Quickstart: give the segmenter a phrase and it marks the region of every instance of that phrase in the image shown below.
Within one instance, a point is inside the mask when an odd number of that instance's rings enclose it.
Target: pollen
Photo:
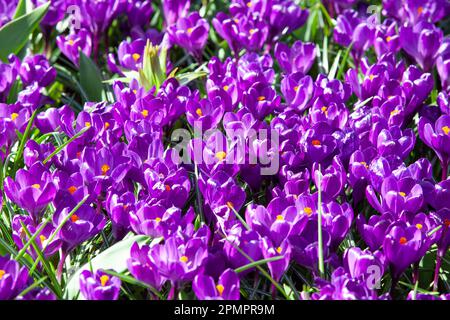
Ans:
[[[136,62],[140,59],[141,55],[137,53],[134,53],[132,56],[133,60]]]
[[[321,110],[327,117],[328,113],[328,108],[325,106],[324,105],[321,109]]]
[[[42,187],[38,184],[34,184],[33,183],[32,188],[39,189]]]
[[[170,185],[166,184],[165,186],[165,190],[167,191],[171,191],[171,189]]]
[[[74,40],[70,39],[66,42],[71,46],[75,45],[74,44]]]
[[[230,201],[229,200],[226,204],[229,209],[233,209],[234,207],[233,203]]]
[[[252,7],[252,2],[250,1],[248,2],[246,3],[248,4],[246,4],[248,8]]]
[[[277,215],[276,220],[279,221],[284,221],[284,217],[281,215]]]
[[[407,243],[407,239],[405,237],[401,237],[399,241],[399,243],[403,245]]]
[[[261,102],[261,101],[265,101],[266,100],[265,96],[260,96],[256,99]]]
[[[305,207],[303,210],[305,214],[307,214],[309,216],[312,214],[313,210],[312,211],[311,207]]]
[[[372,75],[369,75],[369,79],[372,80],[374,79],[374,75],[370,74]]]
[[[72,222],[75,222],[79,220],[79,217],[75,214],[73,214],[70,219],[71,219]]]
[[[155,221],[159,223],[162,219],[160,217],[156,217],[158,218],[155,218]]]
[[[44,243],[47,239],[47,237],[43,235],[40,235],[39,238],[42,246]]]
[[[294,89],[295,92],[298,92],[299,88],[299,86],[295,86]]]
[[[229,90],[229,86],[228,85],[224,85],[223,88],[226,92],[227,91]]]
[[[12,113],[11,116],[11,120],[13,121],[19,116],[18,113]]]
[[[406,193],[404,192],[399,192],[399,195],[403,197],[406,197]]]
[[[417,229],[421,230],[423,227],[423,225],[419,223],[417,224],[416,225]]]
[[[187,256],[184,255],[180,257],[180,261],[184,263],[188,262],[188,260],[189,260]]]
[[[144,118],[146,118],[149,114],[148,109],[147,111],[146,109],[141,112],[141,113]]]
[[[386,42],[390,42],[392,40],[391,36],[387,36],[386,38]]]
[[[0,281],[6,273],[6,271],[2,269],[0,269]]]
[[[367,168],[368,168],[368,164],[364,161],[361,161],[360,164]]]
[[[445,126],[443,127],[442,128],[443,131],[447,136],[450,132],[450,127],[449,126]]]
[[[222,151],[216,153],[216,158],[220,160],[221,161],[223,161],[226,157],[227,156],[226,152]]]
[[[105,287],[110,278],[109,277],[108,275],[102,275],[100,278],[100,280],[102,287]]]
[[[225,289],[223,285],[219,284],[215,286],[217,287],[216,288],[219,294],[219,296],[222,296],[224,289]]]
[[[199,117],[203,116],[203,113],[201,109],[199,107],[196,111],[196,113]]]
[[[106,129],[108,129],[110,127],[110,123],[109,122],[105,122],[104,127]]]
[[[396,109],[390,112],[391,117],[392,116],[399,114],[400,112],[400,111]]]
[[[282,250],[281,246],[280,248],[279,246],[276,250],[278,254],[281,254]]]
[[[189,28],[188,27],[187,32],[189,35],[192,34],[193,30],[193,28]]]
[[[102,175],[106,175],[109,170],[110,170],[110,166],[106,164],[104,164],[104,166],[103,164],[101,168],[102,174]]]
[[[87,128],[91,127],[91,123],[89,122],[85,122],[85,127]]]
[[[321,146],[321,144],[320,140],[314,139],[316,140],[312,140],[312,145],[317,146]]]
[[[77,191],[77,187],[76,186],[72,186],[68,188],[69,193],[72,195]]]
[[[250,29],[249,32],[251,36],[253,34],[258,30],[254,29]]]

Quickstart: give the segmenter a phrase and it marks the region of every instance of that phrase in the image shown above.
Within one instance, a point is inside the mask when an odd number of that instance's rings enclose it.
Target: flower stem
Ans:
[[[449,163],[447,159],[442,161],[441,160],[442,175],[441,180],[443,181],[447,179],[448,166],[448,162]]]

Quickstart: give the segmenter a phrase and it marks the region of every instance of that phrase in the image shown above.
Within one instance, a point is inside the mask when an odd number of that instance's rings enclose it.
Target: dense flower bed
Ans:
[[[450,299],[450,181],[448,171],[450,156],[450,36],[450,3],[445,0],[386,0],[371,3],[355,0],[241,0],[223,1],[77,0],[33,1],[0,0],[0,267],[0,299],[342,299]]]

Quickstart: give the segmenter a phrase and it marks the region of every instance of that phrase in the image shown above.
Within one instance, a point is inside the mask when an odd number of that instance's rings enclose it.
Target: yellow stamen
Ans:
[[[369,74],[369,79],[372,80],[373,80],[375,76],[371,74],[370,76]]]
[[[199,117],[203,116],[203,113],[201,109],[199,107],[196,111],[196,113]]]
[[[74,40],[70,39],[67,41],[68,44],[72,46],[73,44],[74,46]]]
[[[298,92],[299,88],[299,86],[295,86],[294,89],[295,92]]]
[[[312,211],[311,207],[305,207],[303,211],[305,211],[303,212],[309,216],[312,214],[313,210]]]
[[[184,263],[188,262],[188,260],[189,260],[187,256],[184,255],[180,257],[180,261]]]
[[[0,281],[6,273],[6,271],[1,269],[0,270]]]
[[[101,168],[102,174],[102,175],[106,175],[109,170],[110,170],[110,166],[106,164],[104,164],[104,166],[103,164]]]
[[[321,142],[318,140],[312,140],[312,145],[317,146],[321,146]]]
[[[89,122],[85,122],[85,127],[89,128],[90,126],[91,128],[91,123]]]
[[[109,122],[105,122],[104,127],[106,129],[108,129],[110,127],[110,123]]]
[[[401,237],[399,241],[399,243],[403,245],[407,243],[407,239],[405,237]]]
[[[33,183],[32,188],[39,189],[40,189],[41,186],[38,184],[34,184]]]
[[[281,254],[282,250],[281,246],[280,248],[279,246],[276,250],[278,254]]]
[[[254,29],[250,29],[249,32],[251,36],[253,34],[258,30]]]
[[[420,6],[417,11],[418,11],[418,15],[421,15],[423,11],[423,8],[424,7]]]
[[[106,285],[109,280],[110,279],[108,275],[102,275],[100,278],[100,280],[102,287],[106,286]]]
[[[404,192],[399,192],[399,195],[403,197],[406,197],[406,193]]]
[[[284,217],[281,215],[277,215],[276,220],[280,221],[284,221]]]
[[[248,2],[246,3],[248,4],[246,4],[248,8],[252,7],[252,2],[250,1]]]
[[[226,152],[222,151],[216,153],[216,158],[221,161],[223,161],[226,157],[227,153],[226,155]]]
[[[217,287],[216,288],[219,294],[219,296],[222,296],[224,290],[224,286],[220,284],[219,284],[215,286]]]
[[[11,116],[11,120],[13,121],[20,115],[17,113],[12,113]]]
[[[399,114],[400,112],[400,111],[396,109],[390,112],[391,117],[392,116]]]
[[[192,34],[193,30],[193,28],[189,28],[188,27],[187,32],[189,35]]]
[[[165,190],[168,191],[172,190],[171,189],[170,185],[166,184],[165,186]]]
[[[141,113],[144,118],[146,118],[149,114],[148,110],[143,110]]]
[[[229,87],[230,86],[227,85],[223,86],[223,89],[226,91],[230,90],[229,89]]]
[[[387,36],[386,38],[386,42],[390,42],[392,40],[391,36]]]
[[[417,229],[421,230],[423,227],[423,225],[419,223],[417,224],[416,225]]]
[[[450,127],[449,126],[445,126],[443,127],[442,128],[443,131],[447,136],[450,132]]]
[[[73,186],[72,186],[68,188],[69,193],[72,195],[77,191],[77,187]]]
[[[73,214],[70,219],[71,219],[72,222],[75,222],[79,220],[79,217],[75,214]]]
[[[132,56],[133,60],[136,62],[140,59],[141,55],[137,53],[134,53]]]
[[[259,101],[264,101],[267,99],[263,96],[260,96],[256,99]]]
[[[162,220],[160,219],[162,218],[159,217],[155,218],[156,223],[157,222],[160,222]]]
[[[228,201],[226,204],[229,209],[230,209],[234,208],[234,206],[232,202]]]
[[[44,246],[44,243],[47,239],[47,237],[43,235],[40,235],[39,238],[42,246],[43,244]]]

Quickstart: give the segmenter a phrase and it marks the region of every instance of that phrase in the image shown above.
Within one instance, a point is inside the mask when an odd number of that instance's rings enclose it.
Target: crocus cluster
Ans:
[[[334,300],[450,299],[446,280],[449,276],[448,251],[450,244],[450,104],[450,38],[447,27],[450,5],[444,0],[407,1],[383,0],[376,19],[363,1],[327,1],[306,9],[293,0],[231,0],[224,10],[203,1],[163,0],[160,8],[149,0],[53,0],[40,24],[43,46],[31,40],[28,47],[0,62],[0,253],[0,295],[0,299],[60,299],[115,300],[124,298],[226,300],[254,298]],[[0,1],[0,28],[13,20],[17,1]],[[71,18],[66,9],[75,7],[76,23],[57,33]],[[93,95],[95,74],[102,77],[100,95]],[[322,36],[315,35],[319,13],[326,27]],[[32,0],[37,7],[46,1]]]

